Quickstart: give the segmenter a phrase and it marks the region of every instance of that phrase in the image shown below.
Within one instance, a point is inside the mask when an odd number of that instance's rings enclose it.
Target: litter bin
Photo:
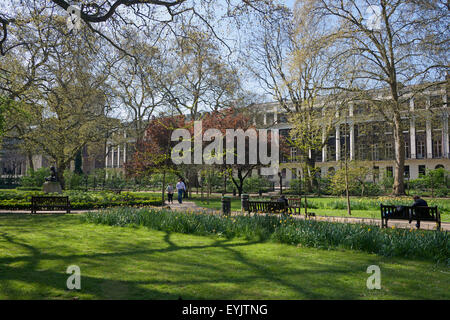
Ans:
[[[242,211],[246,211],[248,210],[248,206],[249,196],[248,194],[242,194],[241,197],[241,209]]]
[[[221,199],[222,201],[222,214],[225,215],[230,215],[231,211],[231,198],[223,196]]]

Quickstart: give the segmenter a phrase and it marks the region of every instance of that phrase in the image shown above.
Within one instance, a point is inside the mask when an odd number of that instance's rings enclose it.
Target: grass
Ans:
[[[230,239],[238,237],[243,237],[248,240],[271,240],[277,242],[325,249],[343,248],[363,251],[386,256],[413,257],[443,262],[450,266],[450,241],[448,233],[418,230],[408,230],[392,228],[384,229],[371,225],[357,225],[345,223],[335,223],[322,221],[300,220],[289,217],[277,217],[273,215],[241,216],[230,217],[193,212],[175,212],[168,210],[125,208],[114,208],[88,213],[81,217],[83,221],[114,226],[144,226],[156,230],[188,234],[205,235],[215,234]]]
[[[150,230],[143,227],[117,227],[81,223],[79,217],[72,215],[33,215],[0,215],[0,299],[107,299],[221,299],[450,299],[450,269],[424,261],[382,257],[370,254],[346,250],[322,250],[267,242],[249,241],[241,239],[228,240],[215,236],[197,236]],[[70,291],[65,288],[68,275],[65,271],[69,265],[78,265],[81,269],[81,291]],[[381,290],[370,290],[366,289],[367,267],[374,264],[381,267]]]
[[[313,212],[317,215],[324,216],[349,217],[346,208],[341,207],[341,202],[345,202],[345,199],[341,198],[320,198],[315,197],[311,198],[308,198],[308,211]],[[380,210],[375,205],[375,200],[368,198],[357,198],[352,200],[356,209],[352,209],[352,217],[380,219]],[[450,222],[450,213],[447,208],[450,207],[450,199],[441,199],[435,200],[436,204],[434,204],[432,200],[430,205],[438,205],[441,215],[441,222]],[[221,208],[221,198],[211,198],[208,205],[207,202],[195,197],[194,197],[188,201],[194,201],[197,206],[211,209],[220,210]],[[241,211],[241,199],[231,199],[231,211]],[[401,200],[406,204],[412,202],[409,200]],[[387,197],[383,203],[390,203]],[[300,213],[304,214],[304,208],[302,208]],[[429,199],[426,200],[430,203]],[[359,202],[363,204],[358,204]]]

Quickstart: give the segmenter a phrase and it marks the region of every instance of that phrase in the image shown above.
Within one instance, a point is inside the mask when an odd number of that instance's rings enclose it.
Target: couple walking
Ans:
[[[183,196],[186,191],[186,187],[182,179],[179,179],[178,184],[177,182],[176,187],[178,194],[178,201],[181,205],[182,202]],[[172,185],[173,184],[169,184],[167,188],[168,196],[168,201],[169,203],[173,203],[173,197],[174,189]]]

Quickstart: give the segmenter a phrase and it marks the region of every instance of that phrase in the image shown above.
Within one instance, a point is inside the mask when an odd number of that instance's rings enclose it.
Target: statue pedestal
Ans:
[[[59,182],[50,181],[46,181],[43,185],[43,191],[46,193],[57,193],[62,194],[62,190],[61,186]]]

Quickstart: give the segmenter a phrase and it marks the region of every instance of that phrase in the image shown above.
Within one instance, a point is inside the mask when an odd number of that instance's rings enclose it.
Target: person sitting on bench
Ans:
[[[285,204],[286,209],[289,205],[288,200],[284,195],[280,195],[280,196],[277,200],[277,202],[284,202]]]
[[[428,207],[428,206],[427,202],[419,197],[420,196],[415,195],[413,198],[414,200],[414,204],[413,202],[412,207]],[[416,211],[416,216],[417,222],[416,227],[419,228],[420,228],[420,216],[422,212],[419,211],[421,210],[415,209]],[[411,220],[410,221],[411,223]]]

